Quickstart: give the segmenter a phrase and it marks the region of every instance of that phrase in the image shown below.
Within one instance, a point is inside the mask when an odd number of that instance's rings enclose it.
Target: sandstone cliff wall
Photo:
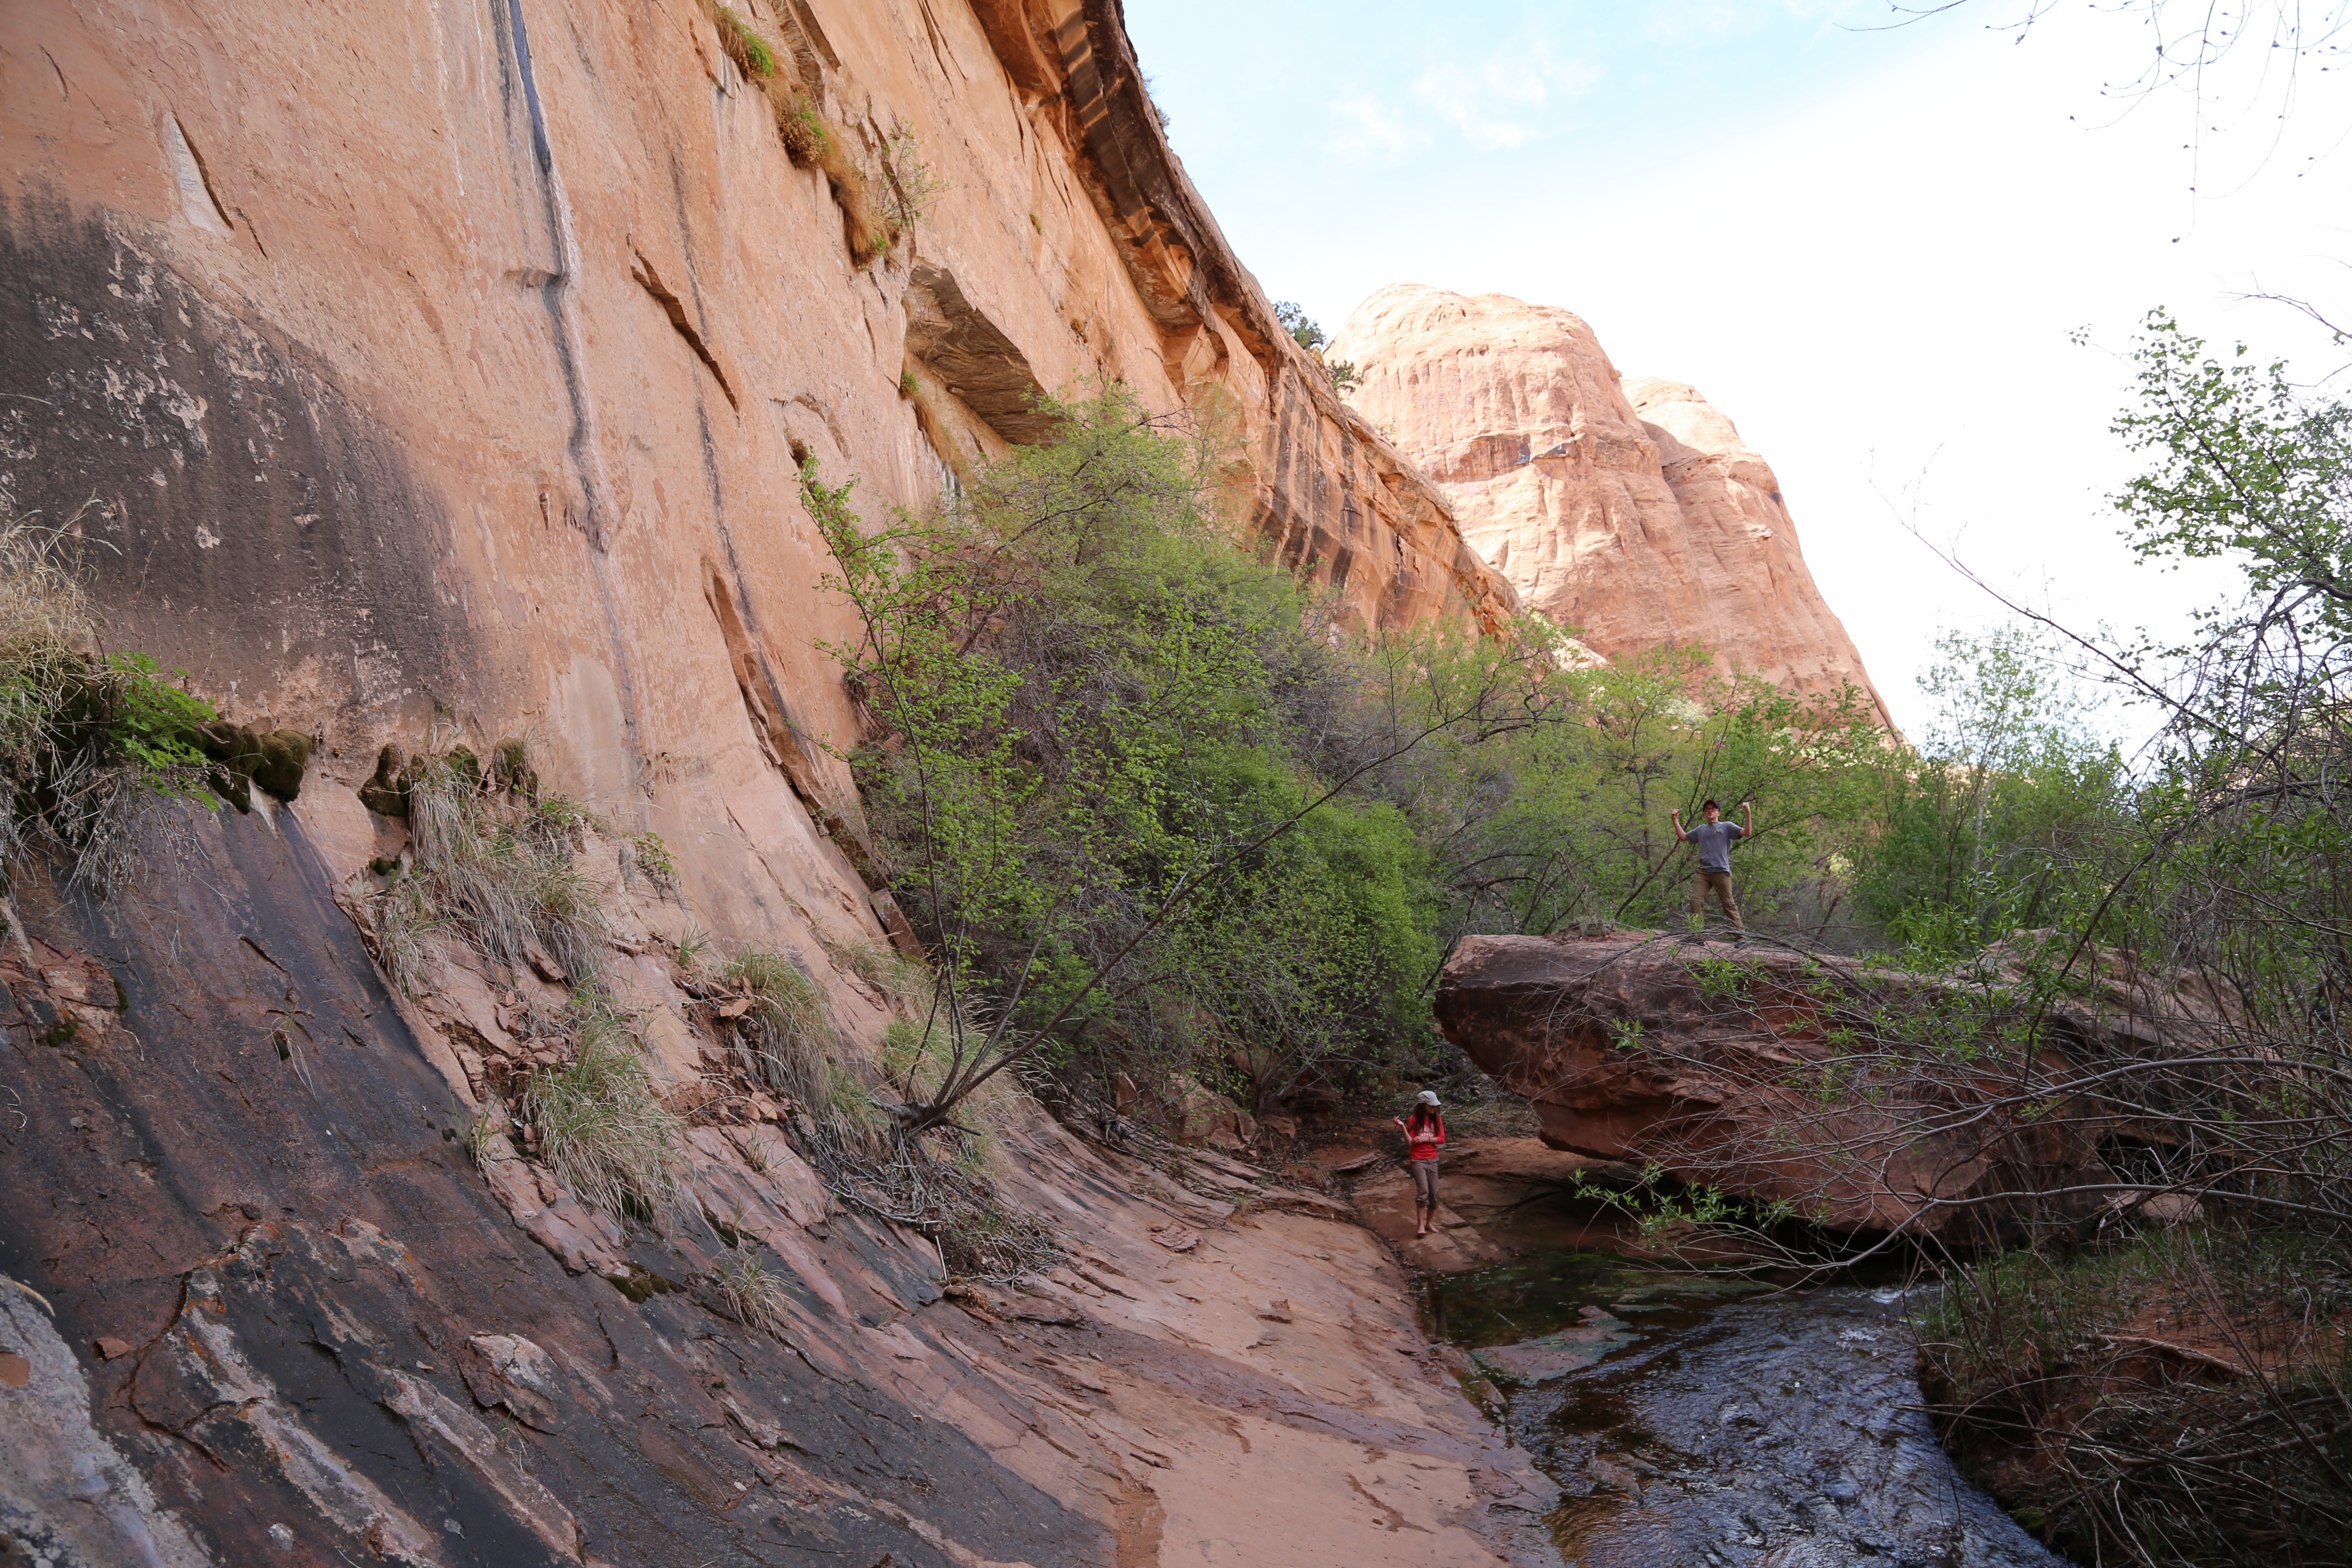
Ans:
[[[1623,383],[1586,322],[1566,310],[1497,295],[1463,296],[1416,284],[1382,288],[1356,307],[1329,352],[1357,363],[1363,381],[1350,400],[1451,497],[1469,541],[1538,609],[1605,657],[1673,645],[1705,648],[1723,669],[1760,677],[1805,693],[1832,693],[1852,681],[1891,725],[1855,647],[1812,582],[1776,475],[1692,386],[1656,379]]]
[[[1401,1278],[1359,1228],[1227,1169],[1187,1189],[1032,1121],[1009,1129],[1002,1178],[1086,1248],[1031,1296],[940,1300],[941,1258],[925,1237],[841,1208],[793,1154],[763,1096],[711,1093],[732,1048],[677,959],[691,929],[784,951],[819,982],[842,1037],[872,1045],[891,1008],[836,952],[881,932],[855,866],[849,702],[817,642],[852,636],[794,481],[805,456],[866,511],[928,504],[967,459],[1032,434],[1033,393],[1123,379],[1155,410],[1234,431],[1236,521],[1376,625],[1507,614],[1513,591],[1465,545],[1443,498],[1349,410],[1281,331],[1170,154],[1108,0],[737,0],[859,158],[910,131],[945,193],[877,260],[826,174],[788,157],[768,99],[691,1],[424,0],[385,5],[37,0],[0,9],[0,505],[76,535],[110,645],[154,653],[235,718],[305,730],[321,747],[292,806],[162,820],[143,880],[112,908],[18,881],[0,949],[0,1562],[169,1563],[1107,1564],[1517,1561],[1549,1493],[1435,1364],[1420,1358]],[[561,990],[436,940],[422,1004],[388,994],[347,915],[403,831],[357,797],[381,743],[484,746],[522,737],[547,786],[670,846],[678,885],[652,893],[595,831],[582,853],[613,905],[606,980],[645,1039],[653,1083],[690,1121],[678,1206],[624,1228],[582,1206],[500,1132],[471,1137],[488,1082],[525,1070]],[[715,1310],[709,1270],[748,1246],[781,1281],[772,1333]]]
[[[1024,435],[1028,395],[1116,377],[1160,412],[1207,414],[1239,432],[1233,486],[1245,525],[1375,623],[1504,612],[1511,593],[1464,544],[1441,500],[1348,410],[1278,328],[1165,146],[1112,5],[745,0],[861,158],[906,128],[945,187],[925,221],[872,266],[857,265],[826,175],[789,160],[761,89],[744,79],[698,5],[444,4],[281,12],[220,5],[17,5],[3,19],[0,357],[10,366],[0,503],[78,524],[114,637],[184,668],[233,711],[320,733],[329,773],[350,781],[386,737],[534,731],[558,784],[698,847],[717,821],[728,844],[688,854],[719,918],[770,919],[782,897],[828,902],[848,879],[811,821],[850,805],[825,744],[848,739],[849,709],[815,640],[849,635],[795,489],[799,454],[859,483],[866,512],[932,501],[959,459]],[[908,372],[932,387],[930,418],[901,390]]]

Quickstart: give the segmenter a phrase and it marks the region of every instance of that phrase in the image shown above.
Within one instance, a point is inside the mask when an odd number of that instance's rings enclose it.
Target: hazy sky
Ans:
[[[2127,350],[2143,313],[2160,304],[2209,338],[2253,345],[2318,375],[2340,362],[2319,331],[2285,309],[2235,298],[2255,289],[2343,302],[2352,69],[2309,62],[2292,77],[2258,38],[2210,77],[2203,110],[2189,92],[2120,93],[2148,56],[2147,27],[2132,17],[2063,7],[2021,37],[2003,29],[2025,0],[1987,0],[1891,30],[1885,0],[1458,0],[1446,6],[1361,0],[1128,0],[1128,23],[1180,154],[1243,258],[1272,296],[1297,300],[1330,330],[1371,289],[1398,279],[1563,305],[1590,321],[1621,372],[1694,383],[1776,468],[1816,578],[1906,729],[1925,718],[1915,682],[1940,627],[1979,627],[2000,612],[1905,531],[1906,518],[1990,577],[2079,624],[2168,626],[2233,578],[2136,567],[2104,500],[2136,467],[2107,426],[2129,394]]]

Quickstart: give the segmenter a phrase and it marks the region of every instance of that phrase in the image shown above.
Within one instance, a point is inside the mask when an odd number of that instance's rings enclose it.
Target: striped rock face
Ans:
[[[1567,310],[1495,294],[1466,297],[1416,284],[1393,284],[1357,306],[1329,353],[1357,364],[1362,380],[1351,401],[1448,495],[1467,540],[1517,588],[1524,601],[1610,658],[1664,647],[1703,647],[1721,670],[1754,675],[1809,694],[1833,694],[1850,682],[1885,717],[1856,648],[1812,582],[1777,478],[1726,416],[1684,383],[1622,379],[1585,321]]]

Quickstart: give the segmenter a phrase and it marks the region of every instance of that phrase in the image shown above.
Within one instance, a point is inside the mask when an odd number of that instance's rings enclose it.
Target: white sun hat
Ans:
[[[1433,1091],[1424,1090],[1420,1092],[1417,1098],[1419,1103],[1433,1107],[1438,1107],[1441,1103],[1438,1095]]]

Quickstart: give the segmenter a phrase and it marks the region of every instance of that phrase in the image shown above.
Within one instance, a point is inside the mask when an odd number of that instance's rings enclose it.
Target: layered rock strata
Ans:
[[[1704,649],[1722,670],[1755,676],[1810,695],[1834,695],[1850,682],[1887,722],[1857,650],[1811,580],[1777,477],[1726,417],[1686,384],[1653,380],[1622,382],[1587,323],[1567,310],[1493,294],[1467,297],[1420,285],[1393,284],[1357,306],[1329,352],[1356,364],[1362,382],[1349,399],[1451,498],[1466,537],[1541,612],[1608,658],[1671,646]]]

